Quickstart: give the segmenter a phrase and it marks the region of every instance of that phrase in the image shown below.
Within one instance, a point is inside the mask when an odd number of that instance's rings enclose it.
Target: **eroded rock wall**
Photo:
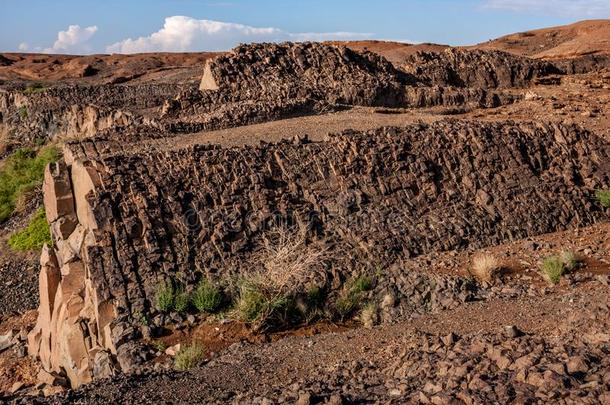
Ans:
[[[171,279],[192,288],[202,277],[222,278],[255,268],[254,254],[270,226],[279,220],[307,231],[309,241],[330,249],[331,258],[320,277],[337,286],[357,268],[389,269],[390,264],[435,251],[482,247],[532,235],[588,225],[604,218],[604,213],[591,202],[595,189],[609,185],[609,143],[578,127],[549,124],[446,121],[428,125],[420,124],[402,128],[384,128],[366,133],[342,133],[318,143],[300,141],[229,148],[198,146],[185,149],[126,154],[102,153],[92,140],[84,149],[69,151],[69,166],[53,165],[45,175],[45,202],[55,245],[42,254],[40,318],[30,337],[30,352],[41,357],[45,368],[65,370],[75,386],[97,375],[111,374],[111,356],[131,350],[131,342],[140,335],[137,322],[144,315],[155,316],[153,303],[158,284]]]
[[[465,84],[439,80],[431,81],[427,75],[428,71],[411,73],[398,69],[381,56],[368,52],[356,52],[345,47],[314,43],[284,43],[280,44],[254,44],[237,47],[230,53],[206,62],[199,92],[185,91],[165,106],[164,112],[167,116],[182,121],[201,123],[205,127],[227,127],[226,121],[247,124],[296,115],[317,114],[342,106],[424,107],[440,106],[461,106],[473,108],[487,108],[512,103],[518,96],[505,92],[494,91],[478,82]]]
[[[486,89],[524,87],[531,85],[538,78],[561,73],[560,69],[550,62],[522,57],[499,51],[475,50],[466,50],[450,48],[440,52],[427,52],[421,51],[409,56],[399,67],[407,73],[415,77],[420,81],[430,85]]]
[[[118,85],[53,87],[29,93],[23,89],[0,90],[0,121],[7,129],[9,140],[20,143],[53,140],[57,138],[82,138],[92,136],[98,132],[111,128],[141,125],[151,121],[145,117],[148,110],[161,108],[165,100],[170,99],[184,89],[178,85],[156,84],[146,85]]]

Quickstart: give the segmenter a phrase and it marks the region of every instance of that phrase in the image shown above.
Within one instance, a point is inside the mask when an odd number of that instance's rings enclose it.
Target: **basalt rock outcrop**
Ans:
[[[322,246],[332,253],[319,276],[332,288],[357,268],[370,267],[387,270],[380,277],[392,277],[404,259],[431,252],[481,247],[538,234],[589,225],[606,217],[591,201],[596,188],[609,186],[610,144],[578,126],[528,123],[480,123],[464,121],[446,121],[398,128],[383,128],[365,133],[344,132],[314,144],[305,140],[229,148],[200,145],[183,149],[118,153],[120,144],[96,145],[95,140],[67,145],[66,162],[50,166],[45,175],[45,205],[55,246],[42,252],[40,281],[41,301],[38,324],[29,337],[29,353],[40,357],[45,370],[64,371],[75,386],[112,373],[115,367],[128,371],[134,339],[141,337],[139,319],[155,315],[154,299],[159,283],[171,281],[191,288],[203,277],[224,278],[256,267],[255,253],[267,231],[278,220],[305,231],[312,246]]]
[[[402,70],[429,85],[477,88],[486,89],[525,87],[531,85],[534,80],[553,74],[560,74],[561,72],[554,64],[544,61],[522,57],[499,51],[465,50],[449,48],[441,52],[418,52],[410,56],[399,66]]]
[[[206,61],[199,89],[189,84],[170,83],[83,85],[64,85],[56,87],[11,87],[0,90],[0,129],[7,134],[6,138],[17,144],[27,144],[60,138],[83,138],[116,128],[150,126],[171,134],[218,129],[263,122],[289,117],[324,113],[354,106],[407,107],[415,108],[436,106],[495,107],[513,102],[519,96],[479,86],[466,86],[448,82],[430,82],[425,74],[417,76],[398,69],[381,56],[368,52],[357,52],[345,47],[310,43],[285,43],[244,45],[234,49],[231,53]]]
[[[6,127],[12,140],[25,144],[62,138],[81,138],[93,136],[101,131],[118,127],[136,126],[152,122],[153,118],[148,115],[149,111],[161,107],[166,99],[172,97],[180,91],[180,86],[165,84],[146,84],[138,85],[71,86],[44,88],[32,92],[22,89],[0,90],[0,124]]]
[[[260,108],[259,104],[270,104],[278,111],[287,109],[286,115],[295,114],[299,109],[303,113],[318,113],[337,106],[429,107],[439,105],[466,105],[480,107],[492,107],[513,102],[514,96],[505,93],[491,92],[482,87],[458,88],[453,83],[429,83],[426,79],[398,69],[384,58],[374,53],[354,51],[345,47],[311,43],[284,43],[280,44],[256,44],[237,47],[231,53],[206,61],[200,87],[201,93],[188,92],[177,97],[173,110],[180,116],[198,117],[208,115],[213,105],[232,105],[234,109]],[[249,114],[265,117],[265,112],[260,113],[255,110]],[[254,100],[266,102],[256,104]]]

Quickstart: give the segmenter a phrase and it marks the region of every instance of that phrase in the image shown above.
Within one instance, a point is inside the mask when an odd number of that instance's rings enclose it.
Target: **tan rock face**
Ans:
[[[109,359],[109,353],[115,351],[109,326],[116,315],[112,302],[98,299],[97,291],[90,279],[90,273],[83,258],[88,246],[97,240],[90,234],[97,228],[88,200],[99,184],[97,171],[91,166],[75,160],[70,169],[63,163],[52,164],[46,170],[43,188],[45,206],[54,242],[54,248],[44,247],[41,257],[41,269],[39,285],[40,295],[40,304],[37,324],[28,337],[28,350],[31,355],[39,358],[44,369],[48,372],[65,373],[73,388],[92,381],[94,358]],[[112,366],[105,366],[101,374],[108,375]]]
[[[204,73],[199,87],[201,91],[209,90],[214,91],[219,89],[217,82],[213,75],[211,68],[210,62],[207,61],[204,68]]]

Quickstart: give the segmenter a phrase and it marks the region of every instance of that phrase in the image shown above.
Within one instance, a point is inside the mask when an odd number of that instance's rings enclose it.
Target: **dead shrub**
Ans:
[[[264,237],[262,246],[257,259],[260,263],[260,270],[252,273],[240,281],[238,291],[238,297],[235,308],[236,315],[240,319],[252,323],[256,329],[265,329],[290,323],[300,316],[307,318],[307,314],[297,314],[296,300],[299,295],[307,293],[307,286],[319,267],[324,263],[327,253],[327,249],[308,244],[305,234],[283,227],[279,227]]]
[[[494,279],[501,273],[502,269],[502,265],[498,259],[494,255],[485,253],[483,254],[479,254],[473,257],[471,264],[471,272],[478,280],[486,282],[490,282]]]

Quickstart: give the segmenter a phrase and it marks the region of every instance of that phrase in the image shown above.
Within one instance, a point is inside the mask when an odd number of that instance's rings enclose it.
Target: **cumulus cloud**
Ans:
[[[85,53],[90,52],[91,48],[87,42],[94,36],[98,29],[97,26],[92,26],[83,28],[78,25],[70,25],[66,31],[60,31],[57,36],[57,39],[52,47],[43,49],[45,53]]]
[[[29,46],[28,43],[24,42],[23,42],[18,45],[18,49],[23,52],[27,51],[29,50]]]
[[[134,53],[167,51],[165,52],[208,51],[214,51],[227,50],[240,43],[255,42],[303,41],[308,40],[361,39],[370,38],[372,34],[343,32],[327,33],[290,33],[274,27],[259,28],[246,25],[209,20],[199,20],[184,16],[172,16],[166,18],[163,26],[160,30],[149,35],[134,39],[129,38],[108,46],[106,50],[110,53]]]
[[[547,13],[569,17],[599,17],[602,15],[610,13],[610,0],[486,0],[485,5],[488,8],[509,10],[519,12],[534,12]]]

